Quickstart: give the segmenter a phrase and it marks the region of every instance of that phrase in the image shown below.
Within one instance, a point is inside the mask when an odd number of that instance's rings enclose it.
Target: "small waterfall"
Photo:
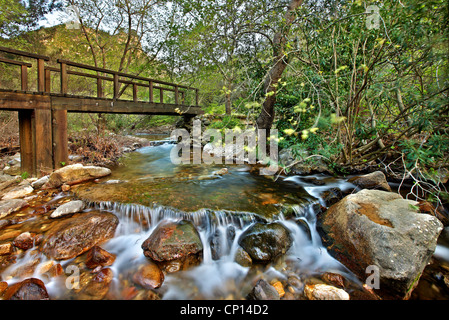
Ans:
[[[189,220],[196,226],[203,244],[203,259],[200,265],[186,271],[167,275],[164,284],[164,299],[218,298],[229,296],[241,298],[242,287],[249,284],[244,280],[250,269],[242,266],[235,262],[235,254],[239,247],[238,240],[241,234],[249,227],[256,222],[268,222],[277,221],[283,224],[291,233],[293,240],[293,244],[285,258],[296,265],[298,269],[315,271],[332,269],[341,271],[345,268],[331,257],[322,245],[321,240],[316,230],[316,217],[313,206],[318,202],[312,202],[290,206],[294,213],[287,218],[281,213],[269,220],[252,212],[239,212],[224,210],[201,209],[194,212],[186,212],[172,208],[156,205],[149,207],[137,204],[127,204],[112,202],[89,203],[93,209],[109,211],[115,214],[121,220],[115,237],[102,246],[109,252],[117,255],[116,261],[112,267],[115,275],[122,274],[135,269],[147,259],[142,253],[141,244],[148,238],[159,223],[168,220],[176,221],[183,220]]]

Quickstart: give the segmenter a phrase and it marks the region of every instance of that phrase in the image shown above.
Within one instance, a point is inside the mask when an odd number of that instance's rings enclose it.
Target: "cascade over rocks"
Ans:
[[[376,190],[362,190],[357,193],[349,195],[319,216],[318,228],[324,235],[323,239],[330,253],[334,256],[364,281],[371,273],[366,272],[368,266],[375,266],[379,268],[380,288],[386,298],[407,298],[416,285],[421,274],[435,250],[438,237],[442,229],[442,224],[438,219],[430,215],[417,213],[415,208],[416,202],[403,199],[399,194]]]

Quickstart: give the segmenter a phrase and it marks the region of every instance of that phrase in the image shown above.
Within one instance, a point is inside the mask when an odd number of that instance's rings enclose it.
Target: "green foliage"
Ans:
[[[206,114],[217,115],[221,115],[225,114],[225,105],[223,104],[219,104],[215,102],[213,102],[208,105],[204,107],[203,108],[203,109]]]
[[[422,165],[431,167],[436,165],[437,161],[443,159],[445,155],[449,152],[449,137],[437,134],[432,134],[427,142],[414,140],[403,140],[398,143],[405,157],[407,169],[411,169],[416,165]]]
[[[236,127],[242,127],[242,123],[240,119],[233,117],[234,116],[224,115],[222,119],[216,120],[212,122],[209,126],[209,128],[214,129],[233,129]]]

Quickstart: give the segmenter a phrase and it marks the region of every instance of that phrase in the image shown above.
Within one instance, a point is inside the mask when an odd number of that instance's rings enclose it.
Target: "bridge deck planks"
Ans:
[[[171,115],[198,115],[203,113],[200,107],[186,105],[136,101],[107,99],[58,94],[39,94],[23,91],[14,91],[0,90],[0,109],[10,110],[37,109],[66,110],[70,112],[105,113],[138,114]]]

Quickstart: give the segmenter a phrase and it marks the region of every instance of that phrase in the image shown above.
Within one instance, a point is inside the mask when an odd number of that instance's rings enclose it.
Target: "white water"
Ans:
[[[186,271],[167,274],[162,289],[164,299],[187,299],[244,298],[251,288],[253,274],[250,268],[243,267],[234,261],[240,235],[255,222],[265,219],[254,213],[200,209],[194,212],[185,212],[167,207],[155,205],[151,207],[135,204],[126,204],[111,202],[102,202],[97,204],[91,203],[89,207],[114,213],[120,221],[114,238],[100,246],[117,257],[111,268],[115,278],[110,289],[119,296],[122,289],[121,277],[136,271],[139,266],[147,261],[141,246],[161,221],[186,219],[192,221],[198,230],[203,244],[203,260],[201,264]],[[294,216],[286,220],[280,213],[272,219],[281,222],[290,232],[294,242],[286,255],[284,264],[279,266],[271,266],[264,270],[262,276],[268,279],[286,279],[293,268],[301,276],[331,272],[340,273],[348,280],[358,282],[349,271],[329,254],[323,245],[316,229],[316,217],[311,203],[293,206]],[[62,277],[50,279],[39,273],[40,268],[50,262],[44,255],[37,253],[35,249],[30,249],[18,261],[2,273],[2,277],[10,284],[22,280],[14,276],[17,269],[33,262],[38,256],[40,260],[32,276],[43,280],[51,297],[64,297],[68,294]],[[353,185],[345,181],[318,175],[304,177],[296,176],[283,178],[283,181],[295,183],[325,207],[324,200],[319,196],[325,191],[336,187],[344,191],[352,189]],[[148,165],[148,170],[155,170],[152,166],[160,168],[154,162],[165,165],[164,172],[174,170],[167,162],[166,155],[172,146],[158,146],[152,163]],[[438,244],[435,253],[437,257],[449,262],[449,248]],[[219,258],[214,260],[210,240],[215,235],[215,242],[221,248]],[[303,181],[307,178],[315,178],[326,182],[322,186]],[[228,229],[231,225],[234,229],[235,234],[233,238],[228,237]],[[73,263],[73,259],[62,262],[64,270]],[[307,224],[310,234],[297,222],[300,220]],[[151,153],[151,149],[143,148],[140,152]],[[285,271],[285,264],[289,264],[289,269]],[[64,195],[59,194],[56,201]]]

